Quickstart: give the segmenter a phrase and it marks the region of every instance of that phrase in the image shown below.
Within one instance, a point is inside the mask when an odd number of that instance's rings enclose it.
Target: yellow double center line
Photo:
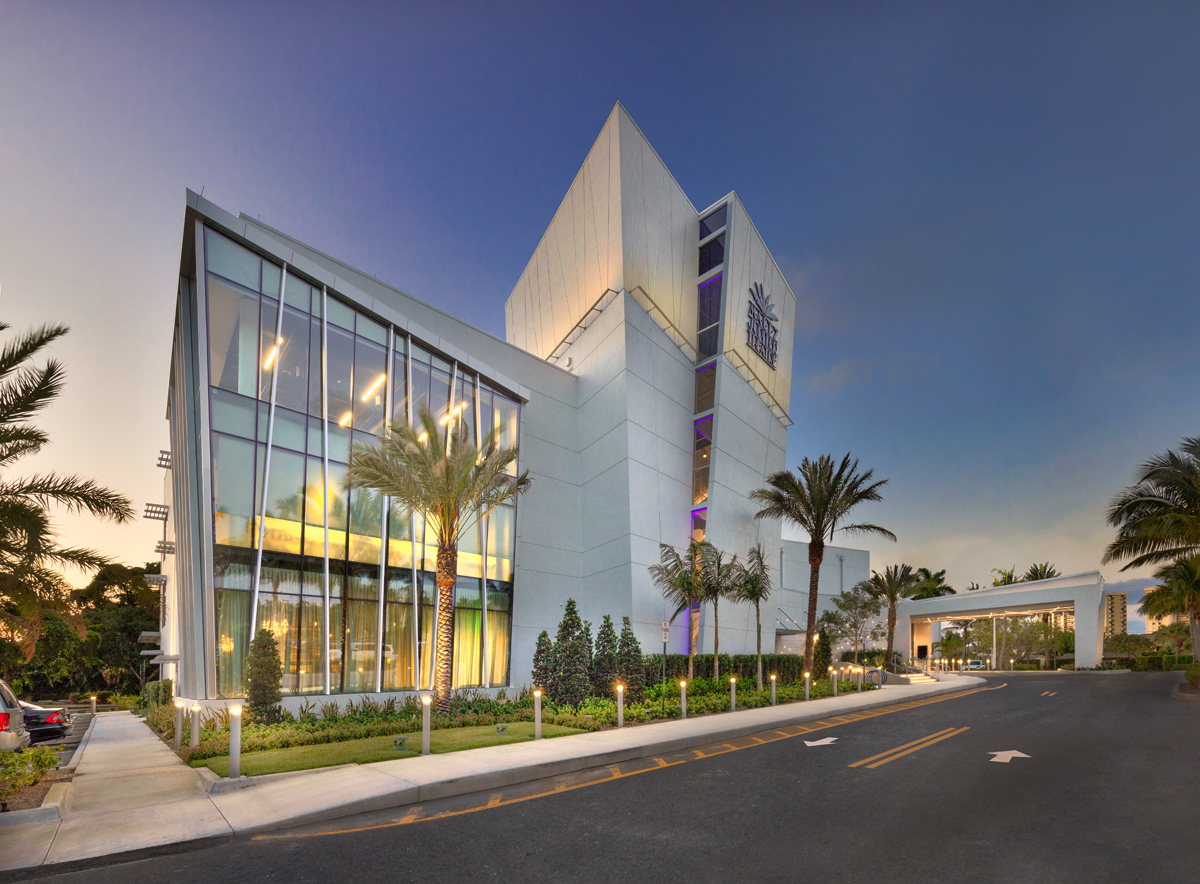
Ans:
[[[909,754],[969,730],[969,726],[956,729],[949,728],[867,758],[849,765],[852,769],[864,765],[870,770]]]

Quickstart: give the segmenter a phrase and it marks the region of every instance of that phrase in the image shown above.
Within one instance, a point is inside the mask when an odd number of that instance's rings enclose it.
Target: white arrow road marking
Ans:
[[[814,741],[804,741],[806,746],[818,746],[833,744],[838,738],[834,737],[827,737],[822,739]]]
[[[1019,751],[1012,750],[997,752],[989,752],[994,756],[990,761],[995,762],[1008,763],[1014,758],[1029,758],[1031,757]]]

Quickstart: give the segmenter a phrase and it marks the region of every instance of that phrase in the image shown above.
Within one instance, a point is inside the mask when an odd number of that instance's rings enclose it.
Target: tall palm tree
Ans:
[[[351,453],[347,479],[349,487],[370,488],[390,498],[394,505],[421,515],[437,536],[436,578],[438,589],[436,610],[434,683],[438,712],[448,715],[452,685],[454,587],[457,579],[457,552],[459,539],[497,506],[526,491],[532,484],[527,472],[513,478],[507,471],[518,455],[517,447],[500,448],[496,442],[497,431],[492,429],[479,448],[471,441],[469,428],[461,424],[443,441],[442,427],[428,408],[422,408],[418,419],[421,429],[405,424],[393,424],[388,434],[376,443],[356,443]]]
[[[763,688],[762,657],[761,604],[769,599],[772,589],[770,574],[770,568],[767,563],[765,551],[761,543],[753,546],[747,552],[745,564],[741,567],[734,597],[737,601],[751,603],[755,606],[756,626],[757,686],[760,692]]]
[[[669,544],[660,544],[660,564],[647,567],[653,582],[659,588],[667,602],[676,606],[669,622],[674,622],[680,613],[703,601],[705,595],[704,580],[708,543],[692,541],[683,557]],[[694,678],[695,647],[689,634],[688,681]]]
[[[908,564],[886,566],[883,573],[874,570],[868,582],[868,589],[874,597],[887,605],[887,642],[885,656],[885,666],[891,665],[894,642],[894,633],[897,616],[897,607],[901,600],[915,597],[918,592],[924,588],[919,574],[913,572]]]
[[[1111,500],[1106,521],[1118,530],[1116,539],[1108,546],[1102,559],[1104,563],[1126,559],[1130,560],[1121,570],[1152,564],[1166,564],[1180,558],[1200,553],[1200,437],[1185,437],[1178,452],[1171,450],[1153,457],[1143,465],[1136,484],[1125,488]]]
[[[750,492],[750,499],[763,505],[755,518],[779,518],[800,528],[810,536],[809,550],[810,578],[805,647],[805,668],[812,672],[814,642],[817,618],[819,571],[826,545],[838,530],[853,534],[874,534],[893,540],[897,539],[892,532],[877,525],[866,523],[842,524],[853,508],[864,502],[883,500],[879,490],[888,480],[873,481],[873,470],[858,472],[858,462],[847,453],[837,466],[831,455],[825,454],[814,460],[802,459],[798,474],[785,470],[773,474],[767,479],[768,487]]]
[[[68,332],[66,325],[46,325],[21,334],[0,348],[0,624],[29,660],[41,634],[44,614],[52,612],[62,613],[83,636],[85,627],[70,603],[70,588],[59,571],[68,565],[88,572],[107,564],[107,559],[91,549],[60,546],[50,521],[49,507],[58,506],[75,513],[84,512],[122,524],[134,518],[129,499],[90,480],[50,473],[10,478],[9,471],[21,457],[39,452],[49,441],[49,436],[28,421],[60,394],[65,380],[65,367],[53,358],[40,367],[28,364],[41,350]],[[0,333],[11,328],[7,323],[0,323]]]
[[[1182,558],[1158,570],[1155,575],[1161,585],[1146,594],[1138,611],[1141,616],[1160,617],[1166,615],[1186,615],[1191,635],[1193,653],[1200,653],[1200,606],[1200,555]]]
[[[736,589],[740,567],[736,554],[727,560],[725,553],[711,544],[705,543],[705,564],[702,581],[703,601],[712,603],[714,616],[714,644],[713,679],[719,679],[719,602],[722,598],[732,597]]]
[[[946,570],[944,569],[934,572],[927,568],[921,567],[916,570],[915,575],[920,582],[911,598],[920,599],[939,597],[950,594],[956,594],[954,588],[945,583]]]
[[[1047,579],[1060,576],[1055,566],[1049,562],[1031,564],[1020,580],[1022,582],[1030,582]]]

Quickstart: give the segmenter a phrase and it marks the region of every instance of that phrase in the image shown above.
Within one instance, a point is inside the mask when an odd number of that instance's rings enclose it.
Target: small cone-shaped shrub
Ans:
[[[599,697],[610,697],[615,695],[614,683],[617,678],[618,668],[618,642],[611,616],[605,614],[600,628],[597,634],[592,662],[592,694]]]
[[[538,637],[533,658],[532,687],[546,691],[552,680],[555,667],[554,660],[554,649],[547,632],[544,629]]]
[[[828,669],[832,662],[832,647],[828,632],[824,629],[820,629],[814,651],[814,657],[812,677],[814,681],[828,676]]]
[[[626,685],[626,698],[630,700],[639,700],[644,696],[645,686],[644,660],[641,647],[632,629],[630,617],[623,617],[622,628],[618,644],[617,657],[618,678]]]
[[[554,671],[548,687],[552,698],[562,704],[578,705],[590,692],[590,661],[588,650],[590,639],[586,634],[574,600],[568,598],[562,620],[559,626],[554,646]]]
[[[272,631],[260,628],[250,644],[244,670],[246,697],[254,719],[266,722],[276,720],[282,712],[278,704],[282,698],[282,666],[277,643]]]

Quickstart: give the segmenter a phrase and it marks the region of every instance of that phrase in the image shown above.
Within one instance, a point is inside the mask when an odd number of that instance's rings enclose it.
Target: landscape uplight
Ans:
[[[173,748],[177,752],[182,748],[182,737],[184,721],[184,709],[186,704],[181,699],[176,699],[174,703],[175,711],[175,722]]]
[[[189,748],[196,748],[200,745],[201,713],[201,706],[198,704],[193,704],[190,710],[191,716],[191,732],[189,742]]]
[[[430,741],[431,723],[431,708],[432,698],[428,693],[421,696],[422,708],[422,755],[428,755],[431,751]]]
[[[681,720],[686,719],[687,705],[687,701],[686,688],[687,684],[686,680],[680,680],[679,685],[680,685],[681,707]]]
[[[732,712],[736,711],[736,677],[730,677],[730,704],[731,702],[730,711]]]
[[[542,737],[542,710],[541,703],[542,693],[541,689],[535,689],[533,693],[534,699],[534,739],[539,741]]]
[[[617,716],[617,724],[618,728],[623,728],[624,693],[625,685],[618,683],[616,686],[618,703]]]
[[[771,695],[771,702],[772,706],[776,705],[776,675],[770,675]]]
[[[242,720],[242,706],[233,704],[229,709],[230,747],[229,778],[240,778],[240,759]]]

